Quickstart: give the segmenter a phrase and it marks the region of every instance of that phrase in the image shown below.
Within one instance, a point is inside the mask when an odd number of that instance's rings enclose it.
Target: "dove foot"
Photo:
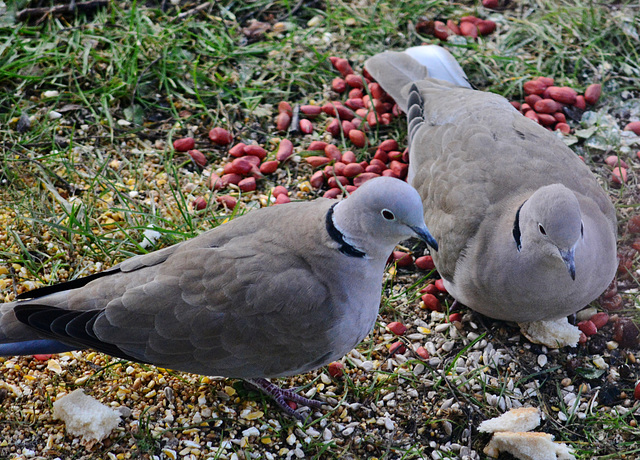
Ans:
[[[248,379],[246,381],[263,392],[271,396],[281,409],[289,415],[303,421],[307,420],[305,416],[289,406],[286,401],[291,401],[312,408],[319,408],[322,406],[322,402],[306,398],[296,393],[294,389],[283,389],[263,378],[259,378],[255,379]]]

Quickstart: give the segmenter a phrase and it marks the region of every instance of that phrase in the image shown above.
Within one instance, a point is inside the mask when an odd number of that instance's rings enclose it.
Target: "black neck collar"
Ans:
[[[337,229],[333,221],[334,207],[339,203],[336,203],[330,207],[326,215],[326,229],[329,235],[333,240],[339,244],[339,250],[341,253],[351,257],[361,258],[365,257],[365,253],[357,249],[345,241],[343,234]]]
[[[519,215],[522,207],[526,201],[526,199],[520,206],[517,211],[515,217],[513,228],[513,236],[516,243],[516,245],[518,252],[521,250],[521,233],[519,221]]]

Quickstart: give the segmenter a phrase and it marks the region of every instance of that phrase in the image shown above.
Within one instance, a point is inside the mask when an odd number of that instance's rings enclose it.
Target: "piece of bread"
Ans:
[[[482,422],[479,427],[480,432],[494,433],[499,431],[518,432],[524,432],[532,430],[540,425],[541,417],[539,409],[534,407],[524,407],[511,410],[497,417]]]
[[[534,343],[544,345],[550,348],[561,348],[565,346],[576,346],[580,337],[581,331],[575,326],[571,325],[566,317],[557,320],[549,321],[541,321],[525,323],[518,323],[521,329],[522,334],[529,340]]]
[[[553,442],[553,436],[547,433],[531,432],[496,432],[491,440],[484,450],[485,454],[491,457],[497,458],[500,452],[505,452],[509,453],[520,460],[576,460],[567,444]]]
[[[84,394],[83,389],[78,389],[56,400],[53,404],[53,418],[62,420],[65,423],[67,432],[75,436],[82,436],[84,442],[96,441],[100,441],[108,436],[113,429],[117,427],[120,421],[120,416],[118,412],[95,399],[90,396]]]

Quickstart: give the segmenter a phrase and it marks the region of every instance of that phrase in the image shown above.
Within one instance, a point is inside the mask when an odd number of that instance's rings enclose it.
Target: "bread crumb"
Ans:
[[[112,430],[116,428],[120,421],[120,416],[118,412],[103,404],[92,397],[84,394],[83,389],[78,389],[62,397],[53,403],[53,418],[62,420],[65,424],[67,432],[75,436],[82,436],[84,442],[95,441],[100,441],[108,436]]]
[[[540,425],[541,418],[539,409],[534,407],[515,408],[499,416],[482,422],[479,427],[480,432],[494,433],[499,431],[518,432],[525,432],[530,431]]]
[[[553,436],[547,433],[529,432],[497,432],[485,448],[484,453],[490,457],[497,458],[500,452],[505,452],[509,453],[520,460],[575,460],[570,448],[566,444],[553,442]]]
[[[560,319],[549,321],[541,321],[526,323],[519,323],[522,334],[529,340],[534,343],[544,345],[550,348],[561,348],[567,346],[577,346],[581,332],[576,326],[570,325],[566,316]]]

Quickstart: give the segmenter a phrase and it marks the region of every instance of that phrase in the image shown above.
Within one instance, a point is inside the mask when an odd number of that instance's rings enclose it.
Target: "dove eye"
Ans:
[[[381,216],[382,215],[384,219],[391,221],[395,220],[395,216],[394,213],[387,209],[383,209],[381,212]]]
[[[541,224],[538,224],[538,226],[539,230],[542,235],[546,235],[546,232],[544,228]]]

